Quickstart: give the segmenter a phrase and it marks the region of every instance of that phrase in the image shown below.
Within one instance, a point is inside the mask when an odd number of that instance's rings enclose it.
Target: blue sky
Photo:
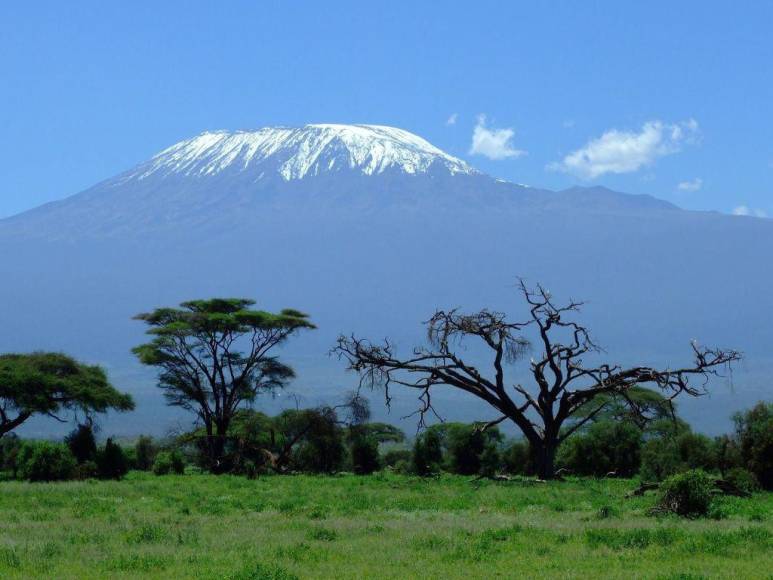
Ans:
[[[597,184],[632,193],[650,193],[688,208],[773,214],[773,43],[770,33],[772,2],[406,2],[384,3],[342,2],[8,2],[0,4],[0,217],[75,193],[134,165],[167,146],[208,129],[232,129],[325,122],[386,124],[405,128],[494,175],[519,182],[553,188]]]

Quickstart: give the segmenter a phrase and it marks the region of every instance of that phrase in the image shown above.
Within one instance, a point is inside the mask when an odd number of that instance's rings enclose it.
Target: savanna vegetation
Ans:
[[[427,321],[428,344],[401,356],[391,344],[342,335],[333,351],[360,377],[358,388],[324,407],[287,409],[272,417],[259,410],[260,396],[285,388],[296,374],[277,354],[277,348],[299,333],[316,328],[308,315],[292,308],[273,313],[259,310],[247,299],[196,300],[136,316],[147,326],[149,341],[133,349],[140,362],[158,369],[158,384],[169,404],[187,409],[195,419],[189,430],[155,438],[146,435],[120,440],[106,433],[102,412],[132,410],[133,399],[111,385],[104,370],[56,353],[0,355],[0,577],[204,577],[208,578],[517,577],[634,577],[651,578],[768,577],[772,568],[773,404],[764,402],[734,416],[734,432],[712,438],[693,431],[678,415],[678,397],[703,395],[713,378],[742,356],[738,352],[692,345],[693,360],[681,367],[664,369],[610,364],[577,318],[581,303],[557,304],[546,290],[519,285],[527,314],[521,321],[487,310],[471,314],[438,311]],[[420,392],[419,432],[408,435],[395,426],[373,420],[368,393],[383,394],[388,406],[397,387]],[[439,387],[455,389],[486,402],[499,415],[494,420],[468,423],[444,422],[431,397]],[[13,431],[35,413],[76,423],[63,441],[23,440]],[[526,356],[527,384],[507,378]]]

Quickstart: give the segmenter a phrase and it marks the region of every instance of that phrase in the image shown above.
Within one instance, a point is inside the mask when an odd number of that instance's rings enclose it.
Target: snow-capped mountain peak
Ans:
[[[298,128],[270,127],[252,131],[221,131],[207,132],[176,144],[161,152],[125,176],[129,179],[143,179],[153,176],[179,174],[191,177],[213,176],[221,173],[251,171],[257,178],[277,174],[286,181],[295,180],[328,172],[352,171],[366,175],[375,175],[390,171],[396,171],[408,174],[420,174],[439,170],[451,174],[474,174],[479,173],[465,162],[444,152],[423,139],[405,130],[385,126],[367,125],[313,124]]]

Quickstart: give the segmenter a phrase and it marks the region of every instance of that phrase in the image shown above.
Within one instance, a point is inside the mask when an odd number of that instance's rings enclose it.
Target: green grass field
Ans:
[[[109,578],[134,577],[262,579],[267,578],[539,578],[543,577],[694,578],[773,578],[773,494],[758,494],[751,499],[721,498],[714,511],[715,519],[686,520],[646,516],[655,497],[623,498],[636,483],[622,480],[578,480],[545,484],[527,481],[473,483],[469,478],[450,476],[427,480],[398,475],[354,476],[272,476],[253,480],[229,476],[192,475],[159,477],[135,472],[122,482],[93,481],[44,484],[0,482],[0,578]]]

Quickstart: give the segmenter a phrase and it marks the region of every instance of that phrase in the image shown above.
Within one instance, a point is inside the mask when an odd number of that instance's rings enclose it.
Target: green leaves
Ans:
[[[30,354],[12,354],[0,355],[0,400],[6,413],[11,410],[16,410],[16,418],[3,414],[0,423],[0,435],[18,426],[17,419],[37,413],[54,414],[63,410],[80,410],[86,413],[106,411],[110,409],[124,411],[134,409],[134,403],[130,396],[116,390],[109,381],[102,367],[82,364],[67,355],[56,353],[37,352]]]

